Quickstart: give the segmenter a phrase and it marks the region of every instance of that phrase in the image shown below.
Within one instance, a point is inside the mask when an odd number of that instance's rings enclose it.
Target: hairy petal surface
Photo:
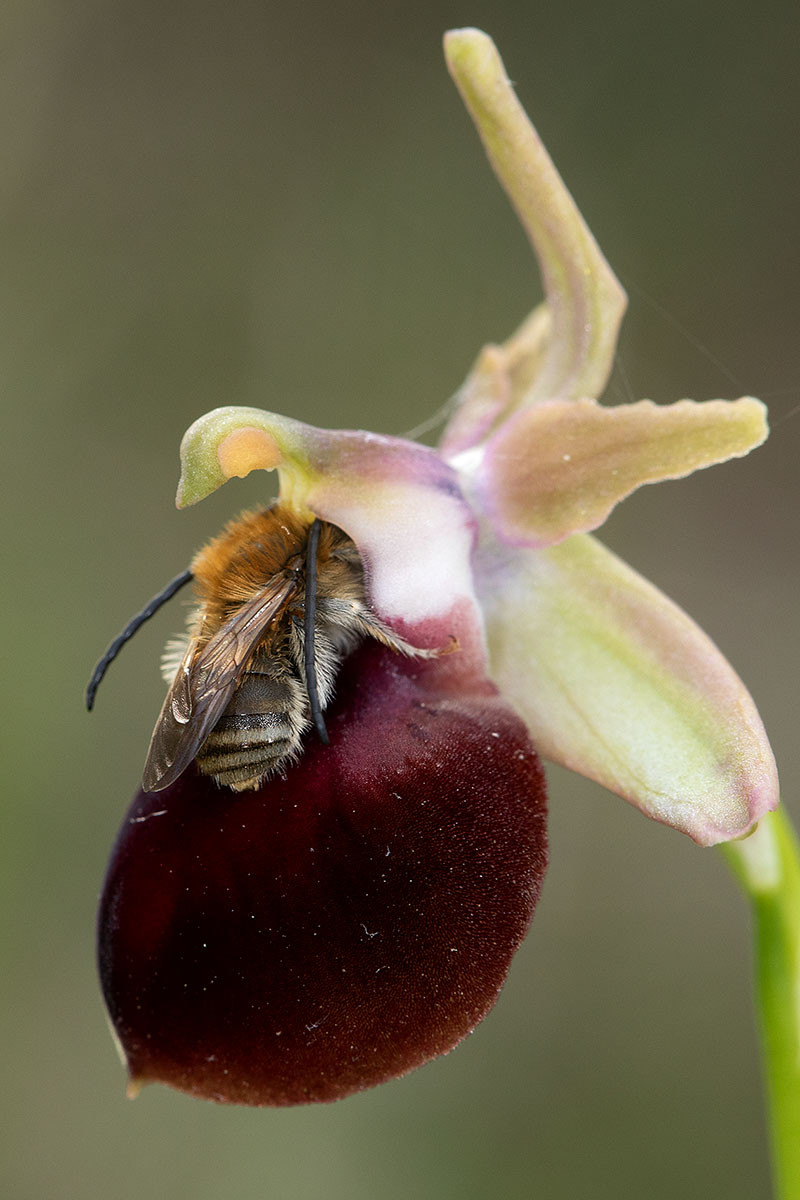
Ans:
[[[760,401],[747,397],[735,401],[713,400],[700,403],[688,400],[660,406],[648,400],[616,407],[604,407],[591,400],[545,402],[514,414],[488,441],[474,477],[477,499],[501,538],[516,544],[540,547],[558,543],[573,533],[587,532],[601,526],[617,503],[641,485],[685,476],[697,469],[745,455],[767,438],[766,408]]]
[[[540,754],[595,780],[632,802],[648,815],[685,832],[700,844],[712,844],[745,834],[762,815],[778,804],[778,782],[773,756],[753,701],[735,673],[708,637],[676,605],[589,535],[576,535],[559,546],[544,551],[516,550],[495,544],[482,549],[477,560],[478,585],[486,613],[491,675],[527,722]]]
[[[251,792],[232,793],[189,771],[164,793],[137,795],[121,829],[105,885],[99,918],[99,960],[105,999],[128,1063],[133,1086],[157,1080],[200,1097],[259,1106],[334,1100],[402,1074],[456,1045],[491,1008],[529,923],[543,874],[546,856],[544,783],[540,765],[523,725],[487,681],[457,675],[452,661],[409,662],[380,647],[365,646],[343,667],[337,701],[326,713],[331,746],[310,743],[295,766]]]

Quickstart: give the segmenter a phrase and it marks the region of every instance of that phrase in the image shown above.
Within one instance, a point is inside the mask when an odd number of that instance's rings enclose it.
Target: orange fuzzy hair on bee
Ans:
[[[201,637],[210,636],[230,618],[241,604],[251,599],[272,577],[293,565],[301,569],[310,527],[287,508],[276,504],[270,509],[244,513],[229,522],[221,533],[198,552],[191,565],[197,598],[203,609],[204,625]],[[352,544],[345,534],[334,526],[321,523],[317,559],[320,581],[320,594],[334,594],[343,586],[346,593],[353,589],[350,573],[344,564],[330,561],[334,552]]]

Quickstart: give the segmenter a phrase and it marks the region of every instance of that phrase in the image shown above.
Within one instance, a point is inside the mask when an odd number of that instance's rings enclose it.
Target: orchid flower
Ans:
[[[611,368],[626,299],[513,93],[491,39],[476,30],[458,30],[445,38],[450,70],[539,259],[546,298],[505,344],[484,347],[458,396],[438,449],[374,433],[318,429],[259,409],[226,406],[198,419],[183,438],[178,506],[190,505],[252,469],[277,470],[280,501],[303,522],[328,521],[352,538],[363,565],[368,605],[381,622],[429,657],[405,656],[366,640],[342,663],[326,717],[329,745],[308,734],[299,760],[250,791],[232,793],[190,767],[164,791],[136,795],[114,850],[101,907],[99,943],[103,988],[134,1089],[153,1079],[216,1100],[264,1105],[331,1100],[397,1076],[454,1047],[491,1009],[530,921],[546,865],[545,786],[538,755],[592,778],[642,811],[705,845],[743,838],[779,803],[775,764],[756,707],[730,665],[686,614],[591,536],[618,502],[638,487],[746,454],[767,437],[765,407],[754,399],[599,405]]]

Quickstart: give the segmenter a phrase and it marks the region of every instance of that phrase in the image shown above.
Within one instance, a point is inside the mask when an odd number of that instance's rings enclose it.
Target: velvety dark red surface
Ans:
[[[408,662],[380,647],[365,646],[348,661],[340,677],[337,703],[326,713],[331,745],[326,748],[312,738],[298,764],[257,791],[234,794],[190,770],[167,791],[137,795],[119,834],[104,889],[99,918],[99,958],[104,995],[135,1081],[159,1080],[195,1095],[222,1101],[273,1105],[332,1100],[401,1074],[451,1048],[490,1010],[530,920],[546,861],[545,794],[542,770],[524,728],[485,681],[454,690],[452,664]]]

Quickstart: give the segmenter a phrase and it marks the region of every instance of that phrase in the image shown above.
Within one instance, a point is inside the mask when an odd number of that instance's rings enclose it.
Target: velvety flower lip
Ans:
[[[484,679],[452,678],[454,656],[419,665],[369,646],[346,662],[328,722],[330,747],[311,742],[295,767],[248,793],[226,792],[192,770],[158,795],[138,794],[122,827],[104,888],[99,925],[100,970],[106,1002],[127,1060],[133,1088],[159,1080],[199,1097],[246,1104],[289,1104],[333,1100],[406,1072],[449,1049],[466,1036],[492,1006],[531,918],[546,860],[544,787],[541,768],[521,722]]]
[[[230,478],[258,469],[278,471],[279,500],[302,530],[320,519],[350,536],[363,566],[365,603],[384,628],[431,656],[407,656],[367,640],[342,662],[326,717],[330,744],[307,737],[297,760],[244,793],[217,787],[193,766],[156,795],[139,792],[121,829],[103,892],[99,929],[100,969],[106,1001],[135,1085],[157,1079],[204,1098],[258,1105],[332,1100],[404,1073],[458,1043],[491,1008],[530,920],[546,864],[545,789],[536,751],[602,783],[652,817],[707,845],[744,836],[778,803],[777,769],[755,705],[733,669],[691,618],[590,536],[616,504],[638,487],[745,454],[766,437],[765,409],[755,399],[602,407],[598,402],[611,368],[625,297],[515,96],[493,44],[485,34],[467,28],[446,35],[447,63],[539,259],[546,299],[504,344],[485,346],[463,386],[438,451],[402,439],[358,431],[322,430],[254,407],[220,407],[194,423],[182,441],[178,506],[199,502]]]

